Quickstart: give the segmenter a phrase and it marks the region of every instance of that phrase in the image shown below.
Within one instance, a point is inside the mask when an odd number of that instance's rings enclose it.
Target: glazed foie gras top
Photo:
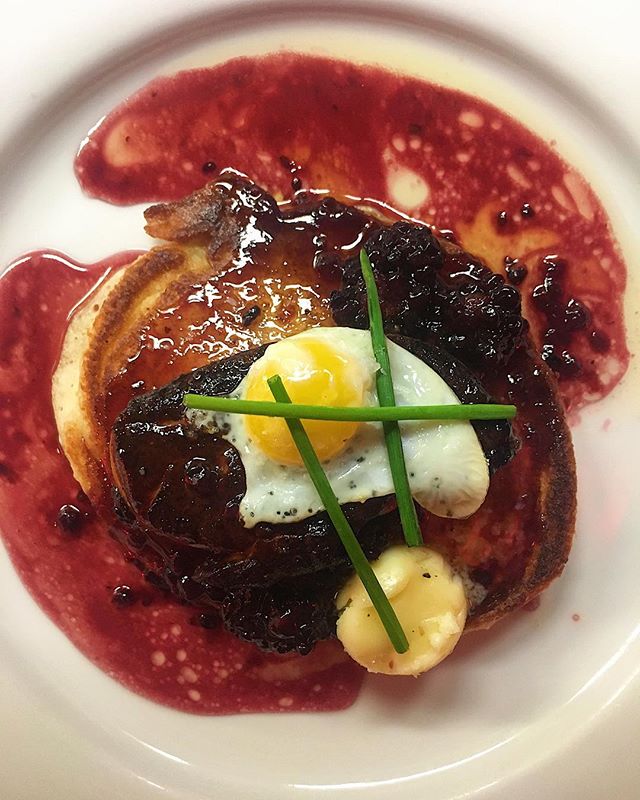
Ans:
[[[354,208],[327,197],[299,196],[293,205],[280,207],[268,194],[238,175],[228,173],[181,202],[150,208],[146,215],[148,233],[167,240],[110,280],[73,321],[54,384],[57,417],[62,442],[75,473],[92,500],[108,512],[115,486],[118,535],[149,575],[191,604],[218,609],[228,629],[268,649],[305,652],[336,629],[335,593],[349,576],[349,565],[325,513],[316,511],[291,522],[244,525],[238,510],[246,489],[245,469],[232,440],[213,435],[187,416],[181,400],[186,390],[225,395],[234,391],[265,350],[253,348],[319,325],[361,329],[367,324],[364,288],[354,255],[364,242],[373,262],[388,334],[405,351],[442,378],[462,403],[493,399],[514,402],[520,409],[515,431],[524,444],[514,460],[516,441],[506,423],[475,423],[475,430],[494,475],[484,505],[466,520],[422,512],[425,537],[465,578],[470,599],[469,626],[486,625],[534,596],[562,567],[570,547],[575,506],[574,468],[569,437],[550,373],[534,351],[521,313],[519,293],[454,244],[436,236],[426,226],[382,219],[376,210]],[[392,494],[345,505],[349,519],[370,559],[399,538],[400,530]],[[211,361],[206,332],[211,325],[228,328],[229,336],[215,338],[223,350]],[[78,404],[70,404],[62,387],[77,387]],[[159,342],[156,349],[140,348],[141,336]],[[172,358],[163,350],[162,341],[172,341]]]

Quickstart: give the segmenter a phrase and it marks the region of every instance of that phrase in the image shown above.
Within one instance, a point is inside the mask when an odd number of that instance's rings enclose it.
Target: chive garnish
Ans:
[[[298,419],[336,421],[378,422],[405,420],[483,420],[512,419],[516,413],[516,407],[512,405],[492,404],[467,404],[377,407],[335,407],[315,405],[246,400],[188,393],[183,396],[183,403],[187,408],[226,413],[233,413],[254,416],[277,417],[288,419]]]
[[[376,383],[379,405],[383,407],[392,407],[396,405],[390,363],[377,287],[369,258],[363,247],[360,251],[360,264],[365,283],[373,352],[379,367],[376,376]],[[403,450],[400,428],[396,420],[383,421],[383,428],[388,456],[404,537],[408,546],[421,546],[423,541],[409,484]]]
[[[409,646],[406,636],[396,615],[343,512],[341,507],[302,424],[299,420],[286,418],[286,423],[306,469],[354,567],[366,590],[396,652],[403,653],[407,651]],[[277,403],[286,404],[292,402],[279,375],[275,375],[266,380]]]

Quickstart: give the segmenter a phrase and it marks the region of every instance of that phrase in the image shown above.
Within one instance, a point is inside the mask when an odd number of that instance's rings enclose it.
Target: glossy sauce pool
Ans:
[[[589,187],[550,147],[506,115],[478,99],[415,79],[350,64],[295,55],[282,55],[258,59],[239,59],[214,68],[187,72],[154,81],[107,116],[82,146],[74,168],[85,192],[113,203],[178,199],[211,179],[221,167],[233,166],[284,199],[302,188],[324,188],[339,196],[371,197],[452,232],[465,248],[481,256],[519,288],[540,350],[559,376],[561,393],[570,411],[605,395],[621,380],[628,363],[621,306],[626,273],[602,209]],[[354,702],[363,674],[330,643],[304,658],[270,656],[236,640],[145,583],[83,497],[58,446],[49,387],[70,312],[108,271],[132,260],[128,253],[84,267],[59,254],[41,252],[19,260],[0,282],[0,529],[17,570],[42,607],[89,658],[129,688],[176,708],[203,713],[339,709]],[[118,405],[148,386],[139,386],[140,374],[174,375],[254,342],[246,317],[257,303],[289,304],[298,319],[320,290],[310,276],[270,276],[257,285],[249,267],[199,288],[195,299],[203,334],[193,347],[185,347],[179,320],[171,319],[171,336],[162,336],[166,323],[161,314],[144,333],[130,373],[119,381]]]

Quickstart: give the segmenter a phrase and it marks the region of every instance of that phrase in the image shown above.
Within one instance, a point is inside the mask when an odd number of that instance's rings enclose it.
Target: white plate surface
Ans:
[[[626,379],[606,401],[585,411],[574,435],[579,471],[579,513],[576,543],[565,575],[545,594],[538,612],[517,614],[491,632],[469,635],[443,667],[417,681],[370,680],[354,708],[338,714],[206,718],[177,713],[131,694],[93,667],[43,615],[17,579],[4,550],[0,550],[0,792],[2,800],[171,799],[401,798],[513,800],[539,797],[632,800],[640,783],[640,524],[636,455],[640,447],[639,370],[635,361]],[[139,207],[117,208],[82,197],[70,165],[80,137],[105,112],[155,74],[283,47],[336,54],[385,64],[483,95],[556,143],[561,153],[587,176],[606,206],[631,272],[626,311],[632,349],[638,353],[640,262],[633,222],[639,218],[635,132],[640,124],[636,41],[638,13],[629,2],[609,2],[604,12],[595,4],[522,3],[488,2],[358,3],[243,3],[95,0],[89,7],[66,0],[53,4],[10,3],[1,61],[0,168],[0,255],[3,263],[31,248],[53,246],[81,260],[97,259],[117,250],[146,246]]]

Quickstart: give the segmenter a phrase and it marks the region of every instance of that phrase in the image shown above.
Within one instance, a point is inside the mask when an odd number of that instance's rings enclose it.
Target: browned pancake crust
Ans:
[[[518,581],[488,596],[486,601],[471,612],[467,625],[467,629],[480,629],[489,627],[515,609],[522,607],[536,598],[563,570],[569,556],[575,528],[577,483],[575,458],[570,434],[554,376],[541,359],[528,355],[531,361],[544,377],[553,399],[557,421],[553,444],[548,452],[545,468],[537,471],[536,484],[530,488],[537,496],[538,512],[544,522],[544,535],[533,543],[525,562],[523,571]]]

